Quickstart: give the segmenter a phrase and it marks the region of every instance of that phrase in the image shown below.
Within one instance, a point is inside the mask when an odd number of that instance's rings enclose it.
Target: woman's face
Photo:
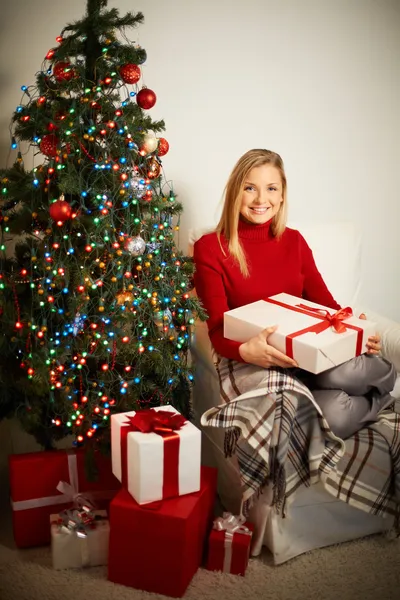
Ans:
[[[245,221],[252,224],[263,224],[271,220],[274,215],[279,211],[280,206],[283,201],[282,192],[282,183],[279,170],[270,164],[266,164],[250,170],[244,182],[242,193],[242,201],[240,210],[240,214]]]

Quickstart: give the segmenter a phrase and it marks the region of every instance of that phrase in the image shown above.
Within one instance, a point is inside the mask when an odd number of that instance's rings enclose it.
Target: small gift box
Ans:
[[[201,432],[170,405],[156,408],[111,415],[111,424],[112,468],[115,475],[138,503],[143,504],[195,492],[200,489]]]
[[[108,568],[108,578],[113,582],[138,589],[174,597],[181,597],[198,569],[202,564],[206,541],[212,525],[216,492],[217,469],[201,467],[201,486],[199,492],[162,501],[156,505],[139,505],[125,489],[121,490],[110,504],[110,538]]]
[[[247,522],[243,516],[236,517],[230,513],[223,513],[223,516],[215,519],[209,538],[206,568],[213,571],[220,571],[244,576],[248,565],[252,535],[253,525]]]
[[[51,539],[49,524],[50,515],[75,505],[82,500],[82,495],[89,496],[98,509],[107,509],[110,501],[122,484],[112,475],[111,459],[96,452],[94,461],[99,475],[95,481],[88,481],[85,470],[85,454],[83,450],[68,451],[56,450],[13,455],[9,457],[10,492],[12,509],[14,539],[17,546],[23,548],[49,544]]]
[[[339,365],[367,351],[366,345],[368,337],[375,334],[377,324],[353,316],[351,308],[346,308],[336,311],[323,306],[288,294],[283,293],[228,311],[224,313],[224,334],[225,338],[241,342],[245,342],[269,326],[278,325],[277,330],[269,336],[268,343],[288,356],[295,359],[301,368],[315,374],[319,373]]]
[[[52,561],[54,569],[78,568],[103,565],[107,564],[108,555],[109,533],[110,529],[106,510],[88,511],[75,509],[66,511],[50,516]]]

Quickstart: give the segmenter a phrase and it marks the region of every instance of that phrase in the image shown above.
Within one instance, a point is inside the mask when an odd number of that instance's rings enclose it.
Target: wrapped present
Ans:
[[[109,502],[122,485],[112,474],[110,458],[95,452],[95,462],[98,473],[97,481],[88,481],[85,472],[85,457],[84,450],[79,449],[74,451],[56,450],[13,455],[9,457],[10,494],[12,507],[14,539],[17,546],[21,548],[50,544],[49,516],[59,511],[89,502],[93,503],[99,509],[107,509]]]
[[[197,492],[200,488],[201,438],[201,431],[187,420],[171,406],[155,408],[116,414],[111,417],[112,468],[115,475],[140,505],[172,497]]]
[[[180,598],[184,593],[192,578],[203,561],[206,540],[212,525],[216,492],[217,472],[214,468],[201,467],[201,487],[199,492],[162,501],[156,505],[139,505],[125,489],[121,490],[110,504],[110,536],[108,570],[108,578],[113,582],[139,589]]]
[[[269,336],[268,343],[288,356],[295,359],[301,368],[315,374],[325,371],[367,351],[366,345],[368,337],[375,334],[376,323],[354,317],[350,307],[335,311],[315,303],[301,299],[286,293],[282,293],[226,312],[224,316],[224,337],[244,343],[270,325],[278,325],[277,330]]]
[[[107,565],[109,538],[109,522],[107,518],[107,511],[103,510],[92,511],[73,509],[68,509],[58,514],[50,515],[52,562],[54,569],[78,568],[103,565]]]
[[[206,567],[208,570],[225,572],[244,576],[248,565],[252,535],[253,525],[245,521],[245,517],[241,516],[235,516],[230,513],[223,513],[223,516],[215,519],[212,530],[209,537]]]

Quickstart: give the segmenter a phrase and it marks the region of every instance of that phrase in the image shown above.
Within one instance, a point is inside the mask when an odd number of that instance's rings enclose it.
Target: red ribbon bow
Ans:
[[[121,431],[121,454],[122,484],[127,488],[128,478],[128,457],[127,438],[129,432],[137,431],[143,433],[155,433],[163,437],[164,445],[164,459],[163,498],[171,497],[179,495],[179,453],[180,439],[176,431],[182,427],[187,421],[181,414],[164,410],[144,409],[137,411],[133,417],[126,416],[127,421],[122,424]]]
[[[319,316],[324,320],[314,326],[314,332],[319,333],[331,327],[333,327],[337,333],[344,333],[348,327],[343,321],[354,315],[353,314],[352,309],[348,307],[338,310],[335,314],[330,314],[328,310],[320,309],[308,306],[304,304],[298,304],[296,306],[312,313],[312,316]]]
[[[321,320],[315,324],[293,333],[286,336],[286,355],[293,359],[293,339],[309,332],[320,333],[332,326],[337,333],[344,333],[348,328],[357,332],[356,349],[355,356],[362,354],[362,348],[363,330],[357,326],[342,322],[353,315],[352,309],[348,307],[338,310],[335,314],[330,314],[328,310],[312,307],[305,304],[290,305],[272,298],[265,298],[266,302],[277,305],[290,310],[308,315]]]
[[[159,435],[172,433],[182,427],[186,420],[181,414],[163,410],[145,409],[139,411],[132,417],[127,417],[129,426],[131,431],[134,430],[144,433],[155,433]]]

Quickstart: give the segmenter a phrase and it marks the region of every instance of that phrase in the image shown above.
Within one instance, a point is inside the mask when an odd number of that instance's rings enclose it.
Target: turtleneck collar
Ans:
[[[246,222],[239,218],[238,230],[239,238],[250,239],[256,241],[266,241],[270,236],[270,228],[271,220],[263,224],[258,225],[252,224]]]

